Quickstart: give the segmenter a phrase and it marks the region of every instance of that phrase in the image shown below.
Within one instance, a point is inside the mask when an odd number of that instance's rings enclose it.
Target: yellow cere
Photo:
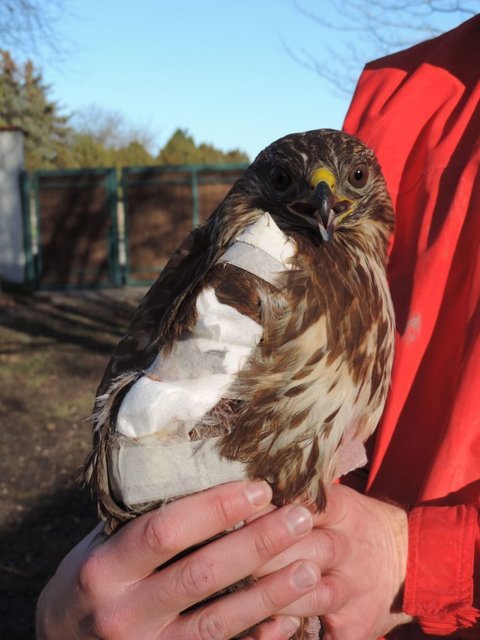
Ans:
[[[319,183],[323,181],[328,185],[332,192],[334,191],[336,182],[335,177],[332,172],[328,169],[323,167],[324,168],[319,168],[314,171],[311,176],[310,182],[313,187],[316,187]]]

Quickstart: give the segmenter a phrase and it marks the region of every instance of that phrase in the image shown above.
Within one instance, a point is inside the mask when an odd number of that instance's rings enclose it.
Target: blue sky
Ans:
[[[51,94],[69,113],[93,104],[108,110],[119,110],[133,124],[150,129],[155,139],[154,151],[164,144],[177,127],[188,129],[197,142],[207,142],[226,150],[239,147],[252,157],[273,140],[290,132],[323,127],[340,128],[351,97],[336,90],[326,81],[294,60],[285,47],[297,52],[306,51],[324,66],[335,64],[333,49],[346,51],[355,33],[334,31],[316,24],[300,12],[292,0],[69,0],[66,11],[56,26],[66,39],[68,54],[57,59],[48,54],[39,59],[45,81],[52,86]],[[302,6],[316,12],[335,3],[318,0],[302,0]],[[448,15],[445,28],[458,24],[465,17]],[[352,74],[357,75],[362,67],[362,59],[351,62]],[[360,56],[375,57],[374,47],[367,46]],[[368,44],[366,34],[359,34],[360,38]],[[330,14],[334,21],[339,15]]]

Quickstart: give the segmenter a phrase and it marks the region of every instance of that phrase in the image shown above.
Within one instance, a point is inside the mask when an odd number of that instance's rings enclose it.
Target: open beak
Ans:
[[[332,239],[335,226],[352,208],[353,202],[337,193],[336,188],[336,180],[334,175],[327,167],[321,167],[314,170],[310,178],[310,189],[306,198],[289,204],[290,211],[318,230],[324,242],[328,242]]]
[[[333,236],[333,224],[335,217],[334,204],[335,206],[335,197],[329,185],[324,181],[320,181],[312,191],[309,200],[314,209],[313,216],[318,225],[319,230],[323,240],[327,242],[331,240]]]

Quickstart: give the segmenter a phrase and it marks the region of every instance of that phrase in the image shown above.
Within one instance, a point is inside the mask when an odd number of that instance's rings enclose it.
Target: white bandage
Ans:
[[[292,259],[296,252],[296,246],[294,241],[281,231],[269,213],[264,213],[257,221],[245,229],[233,242],[223,255],[218,262],[231,264],[251,273],[277,287],[280,274],[294,268]]]
[[[110,476],[114,496],[128,507],[145,502],[167,500],[177,497],[194,493],[223,483],[246,478],[246,465],[240,462],[228,460],[219,456],[217,449],[219,437],[199,441],[170,444],[163,444],[150,437],[140,443],[133,440],[121,438],[110,454]]]
[[[197,323],[185,339],[181,338],[176,341],[168,355],[159,354],[143,376],[128,391],[119,409],[116,430],[118,434],[131,438],[140,438],[155,433],[158,438],[173,443],[187,441],[190,430],[224,397],[228,397],[228,389],[263,335],[262,327],[252,319],[240,313],[233,307],[219,302],[212,288],[202,290],[197,299]]]

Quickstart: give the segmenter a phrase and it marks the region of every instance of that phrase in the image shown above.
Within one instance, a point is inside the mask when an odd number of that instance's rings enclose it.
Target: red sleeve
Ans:
[[[480,229],[480,75],[480,14],[449,33],[368,65],[360,79],[343,129],[361,139],[375,151],[382,167],[397,213],[395,236],[390,257],[389,278],[397,319],[396,353],[390,395],[372,447],[367,493],[403,505],[409,511],[410,547],[403,609],[416,617],[421,626],[398,631],[398,638],[415,639],[447,635],[464,639],[480,640],[480,539],[478,513],[480,502]]]
[[[419,507],[412,510],[409,516],[409,548],[407,574],[405,586],[403,606],[404,611],[417,619],[423,631],[428,634],[441,635],[450,635],[460,628],[469,628],[475,624],[479,611],[473,607],[474,593],[474,583],[475,545],[479,543],[479,512],[476,506],[461,505],[454,507]]]

